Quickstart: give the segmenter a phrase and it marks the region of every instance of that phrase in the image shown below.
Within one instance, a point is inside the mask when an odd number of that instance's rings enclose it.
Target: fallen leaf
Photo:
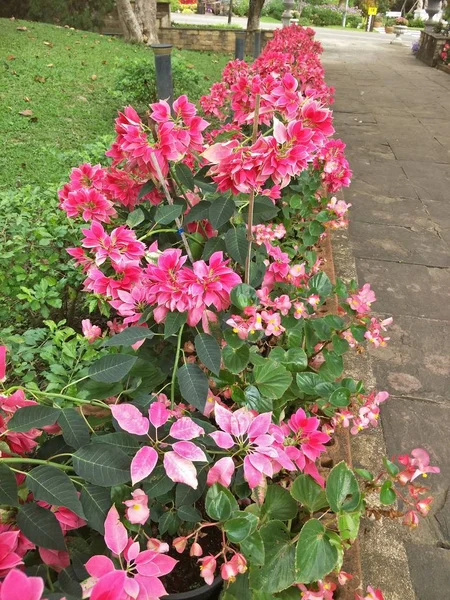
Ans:
[[[41,83],[45,83],[46,82],[46,78],[38,75],[37,74],[34,78],[34,80]]]
[[[103,63],[101,64],[106,65],[107,63],[107,61],[105,60],[101,62]]]
[[[78,100],[84,102],[88,102],[87,98],[84,96],[78,96]]]
[[[21,27],[17,27],[16,30],[19,31],[28,31],[28,28],[25,26],[19,26]]]
[[[36,122],[38,121],[38,117],[34,116],[30,118],[31,123],[32,122]]]
[[[22,99],[26,102],[30,102],[32,100],[28,97],[26,96]]]
[[[27,109],[23,111],[20,111],[19,114],[23,116],[30,117],[33,115],[33,111],[31,109]]]
[[[94,74],[91,76],[91,80],[95,81],[97,79],[97,75]]]
[[[51,64],[47,64],[47,67],[54,67],[54,64],[50,63]]]
[[[12,54],[11,54],[6,57],[8,61],[9,60],[10,61],[15,60],[16,57]]]
[[[43,44],[49,47],[53,47],[54,45],[53,43],[46,41],[44,41]]]

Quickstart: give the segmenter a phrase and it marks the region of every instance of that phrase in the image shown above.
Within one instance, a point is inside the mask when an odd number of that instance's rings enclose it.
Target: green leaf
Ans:
[[[17,525],[23,534],[33,543],[44,548],[62,551],[66,549],[65,543],[61,527],[54,514],[50,511],[32,502],[23,505],[20,509],[17,515],[16,520]]]
[[[349,350],[350,346],[346,339],[342,338],[337,335],[333,335],[331,339],[333,345],[333,349],[338,355],[342,355]]]
[[[166,317],[164,327],[164,340],[178,333],[181,327],[186,323],[187,317],[187,313],[185,312],[181,313],[177,311],[169,312]]]
[[[89,484],[87,483],[81,488],[80,500],[89,526],[97,531],[102,535],[104,535],[104,523],[108,511],[112,504],[110,489]]]
[[[152,191],[155,187],[153,180],[148,180],[140,189],[138,195],[137,200],[139,200]]]
[[[387,505],[393,504],[396,500],[396,496],[395,492],[392,487],[392,483],[391,480],[386,480],[383,484],[380,491],[380,500],[382,504]]]
[[[75,578],[76,576],[74,570],[70,566],[64,569],[59,572],[58,577],[58,582],[62,590],[66,595],[66,599],[72,600],[73,599],[81,600],[82,596],[82,589],[80,584]]]
[[[386,469],[391,476],[394,477],[398,474],[400,470],[398,466],[391,461],[389,460],[385,457],[383,457],[383,463]]]
[[[355,468],[354,470],[356,474],[365,479],[369,481],[371,481],[374,479],[374,475],[369,471],[365,469]]]
[[[209,260],[212,254],[218,251],[226,252],[225,242],[222,238],[218,237],[214,237],[209,239],[208,239],[204,246],[202,257],[203,260]]]
[[[243,226],[236,228],[232,228],[227,231],[225,235],[225,242],[227,251],[231,258],[242,266],[246,265],[245,264],[248,252],[248,247],[249,243],[246,236],[246,230]]]
[[[70,446],[75,449],[77,449],[89,443],[90,439],[90,431],[84,419],[76,409],[72,408],[64,408],[58,418],[58,424],[61,428],[64,441]]]
[[[236,206],[232,198],[228,197],[219,197],[211,202],[209,210],[209,219],[214,229],[219,229],[221,226],[230,221],[231,218],[234,214]]]
[[[233,305],[239,309],[242,310],[248,306],[255,305],[259,304],[259,299],[254,288],[248,284],[242,283],[232,288],[230,295],[230,299]]]
[[[40,500],[52,505],[68,508],[83,519],[85,516],[74,485],[66,473],[55,467],[43,465],[39,465],[27,473],[26,480],[27,485],[36,500]]]
[[[312,293],[316,293],[323,298],[330,295],[332,291],[332,284],[328,276],[322,271],[313,276],[309,281],[309,288]]]
[[[273,219],[278,213],[279,209],[268,197],[264,196],[257,196],[254,201],[253,216],[253,225],[257,225]],[[244,218],[247,223],[248,221],[249,208],[247,205],[242,212]]]
[[[324,576],[331,572],[337,563],[338,557],[338,550],[330,541],[326,534],[326,529],[318,519],[310,519],[303,527],[300,533],[296,549],[296,582],[308,584],[324,578]]]
[[[182,205],[175,204],[171,205],[160,205],[157,209],[155,215],[155,223],[165,224],[164,225],[172,223],[176,219],[180,217],[183,209]]]
[[[352,471],[343,460],[331,470],[327,480],[326,489],[326,495],[330,506],[333,512],[337,513],[342,512],[351,512],[355,510],[360,503],[361,495],[356,477]]]
[[[130,228],[132,229],[141,223],[145,220],[145,215],[142,209],[138,208],[129,213],[129,214],[126,221],[126,225]]]
[[[90,483],[104,487],[109,487],[121,484],[130,481],[130,467],[131,461],[130,457],[121,450],[111,445],[102,443],[92,443],[78,450],[73,456],[73,466],[76,473]]]
[[[5,464],[0,464],[0,505],[11,506],[16,507],[19,505],[17,495],[17,485],[16,480],[14,474],[9,467]]]
[[[167,532],[170,535],[174,535],[180,526],[181,522],[176,513],[169,510],[169,511],[163,513],[158,522],[159,529],[160,535],[162,535]]]
[[[301,348],[290,348],[285,354],[283,362],[284,366],[291,372],[296,372],[303,371],[307,368],[308,364],[308,358],[305,351]]]
[[[180,181],[183,186],[188,190],[194,190],[195,185],[194,181],[194,177],[189,167],[182,163],[177,163],[175,166],[175,170],[177,177]]]
[[[223,590],[220,596],[220,600],[258,600],[255,598],[256,590],[249,590],[249,576],[247,571],[246,573],[237,575],[235,580],[227,582],[227,586]]]
[[[316,386],[323,381],[319,375],[315,373],[305,372],[296,375],[296,381],[297,385],[301,392],[309,396],[313,396],[317,395]]]
[[[151,475],[144,479],[143,483],[143,487],[146,494],[151,498],[156,498],[168,492],[175,486],[175,482],[168,478],[162,465],[158,465],[154,470]]]
[[[254,375],[255,384],[263,396],[273,399],[280,399],[292,383],[292,375],[282,366],[270,360],[266,360],[264,364],[255,366],[253,373]]]
[[[340,387],[333,391],[333,393],[329,397],[329,401],[333,406],[340,407],[345,407],[349,405],[350,401],[350,397],[351,395],[349,389],[342,387]]]
[[[177,370],[177,377],[182,397],[190,404],[196,407],[201,412],[203,412],[206,404],[209,387],[208,379],[205,373],[195,364],[185,364]]]
[[[249,346],[246,344],[238,348],[235,348],[229,345],[225,346],[222,351],[222,355],[225,368],[229,370],[231,373],[238,374],[246,368],[249,362],[250,354]]]
[[[124,354],[111,354],[103,357],[93,363],[89,369],[89,376],[95,381],[103,383],[114,383],[123,379],[130,371],[137,360],[137,356],[135,356]]]
[[[297,516],[298,508],[297,503],[287,490],[278,485],[269,485],[266,494],[263,505],[261,509],[261,519],[277,519],[283,521],[293,519]]]
[[[211,519],[223,522],[228,520],[232,516],[233,511],[238,510],[238,504],[231,492],[220,484],[214,483],[208,490],[205,501],[205,509],[208,515]]]
[[[338,514],[338,526],[341,538],[344,540],[348,540],[353,541],[357,538],[359,530],[361,514],[359,510],[354,512],[346,512]]]
[[[127,346],[131,346],[137,342],[146,339],[150,339],[154,337],[154,332],[147,328],[143,327],[132,326],[125,329],[121,332],[112,336],[106,340],[103,344],[103,346],[108,347]]]
[[[281,521],[275,520],[260,528],[260,534],[263,541],[265,552],[265,562],[263,566],[252,565],[250,572],[250,585],[251,589],[262,590],[267,593],[272,594],[280,592],[290,587],[295,582],[295,549],[291,543],[291,537],[289,531]]]
[[[188,214],[184,216],[184,226],[192,222],[202,221],[200,220],[208,219],[209,214],[210,202],[206,201],[202,201],[190,208]],[[218,239],[216,238],[210,238],[213,239]]]
[[[225,522],[224,529],[229,540],[234,543],[239,543],[246,539],[250,535],[255,532],[259,521],[257,516],[249,512],[241,512],[235,513],[233,517]]]
[[[16,432],[27,432],[31,429],[41,429],[42,427],[55,424],[61,412],[59,408],[55,408],[37,405],[21,407],[14,413],[8,424],[8,430]]]
[[[340,356],[333,351],[329,351],[324,348],[323,354],[325,361],[321,366],[319,370],[319,374],[323,376],[329,380],[334,381],[341,377],[344,369],[342,356]]]
[[[177,510],[177,514],[180,519],[187,522],[192,523],[196,523],[202,521],[202,515],[198,509],[193,506],[185,505],[181,505]]]
[[[290,494],[299,502],[311,513],[313,513],[328,506],[328,502],[324,491],[318,483],[309,475],[305,474],[301,474],[294,481],[290,489]]]
[[[221,351],[219,346],[214,337],[205,333],[201,333],[196,336],[194,341],[197,354],[201,362],[211,371],[215,374],[219,376],[221,361]]]
[[[122,431],[115,432],[102,435],[92,436],[91,443],[110,444],[128,454],[135,455],[139,447],[139,443],[136,437],[126,432]]]
[[[255,410],[259,413],[265,412],[269,412],[273,410],[273,403],[271,399],[266,398],[261,395],[258,389],[254,386],[249,386],[244,390],[245,404],[250,410]]]
[[[264,564],[265,560],[265,553],[264,544],[261,536],[259,532],[255,532],[240,542],[240,549],[248,561],[253,565],[260,566]]]

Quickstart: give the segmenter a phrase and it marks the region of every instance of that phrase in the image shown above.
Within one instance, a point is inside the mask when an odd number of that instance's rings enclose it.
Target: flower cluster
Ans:
[[[444,65],[449,65],[450,63],[450,42],[447,41],[444,45],[439,55]]]

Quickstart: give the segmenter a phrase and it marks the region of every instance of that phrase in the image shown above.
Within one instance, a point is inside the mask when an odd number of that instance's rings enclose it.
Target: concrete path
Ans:
[[[355,261],[359,283],[370,282],[377,293],[376,309],[380,315],[395,317],[388,348],[372,352],[372,365],[378,389],[387,389],[392,397],[382,409],[382,426],[388,455],[398,454],[419,446],[427,449],[442,473],[422,482],[432,483],[436,498],[433,514],[411,535],[403,528],[395,530],[396,549],[382,548],[382,536],[372,544],[363,543],[367,581],[384,587],[386,600],[445,600],[450,598],[450,382],[450,76],[420,63],[411,55],[409,48],[390,45],[387,39],[350,40],[326,39],[323,59],[328,83],[336,87],[335,122],[337,133],[347,144],[347,154],[354,173],[353,184],[344,197],[352,206],[348,239]],[[354,456],[356,462],[365,462],[364,456]],[[403,594],[397,583],[404,580]],[[400,555],[405,557],[404,563],[396,562]]]

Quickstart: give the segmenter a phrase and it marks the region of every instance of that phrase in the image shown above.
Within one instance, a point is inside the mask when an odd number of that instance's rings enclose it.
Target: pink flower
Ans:
[[[370,284],[365,284],[358,292],[357,294],[352,294],[347,300],[351,308],[359,314],[365,314],[370,312],[370,307],[372,303],[376,301],[375,293],[371,289]]]
[[[0,532],[0,577],[5,576],[10,570],[19,565],[23,564],[21,557],[16,553],[20,531],[11,531]]]
[[[334,583],[325,581],[317,581],[318,591],[309,590],[303,584],[299,584],[298,588],[302,591],[301,596],[301,600],[333,600],[334,596],[333,593],[336,589],[336,585]]]
[[[104,195],[93,188],[81,188],[68,194],[67,198],[61,204],[62,209],[66,211],[67,215],[74,218],[80,215],[86,221],[96,220],[107,223],[110,223],[110,217],[115,217],[117,214],[112,204]]]
[[[27,575],[18,569],[13,568],[9,571],[0,587],[0,600],[40,600],[44,589],[44,583],[41,577],[27,577]]]
[[[108,235],[101,224],[94,220],[89,229],[83,229],[82,231],[85,237],[82,241],[82,246],[90,249],[95,252],[95,261],[98,266],[102,265],[108,257],[113,262],[119,263],[123,260],[134,261],[139,261],[143,256],[145,252],[145,245],[137,240],[134,231],[131,230],[124,226],[116,228]]]
[[[419,500],[416,504],[416,508],[423,517],[427,516],[431,508],[431,504],[434,498],[430,496],[426,498]]]
[[[210,486],[217,482],[226,487],[230,486],[232,477],[234,473],[235,468],[233,460],[231,457],[223,457],[216,462],[210,469],[208,473],[207,480],[207,484]]]
[[[101,337],[102,331],[100,327],[96,325],[92,325],[91,321],[88,319],[84,319],[82,322],[82,327],[83,335],[85,336],[89,343],[93,343],[97,339]]]
[[[70,184],[71,190],[77,190],[83,188],[89,188],[93,187],[101,190],[105,174],[100,164],[92,166],[90,163],[85,163],[76,168],[73,168],[70,175]]]
[[[7,350],[6,346],[0,345],[0,383],[3,383],[6,379],[6,354]]]
[[[380,589],[374,589],[373,587],[369,586],[368,585],[367,591],[365,596],[362,596],[356,593],[355,596],[355,600],[384,600],[384,597]]]
[[[123,502],[127,508],[126,513],[127,519],[133,524],[138,524],[145,525],[150,515],[150,511],[148,507],[148,497],[142,490],[138,489],[132,492],[132,499]]]
[[[200,564],[201,562],[200,571],[200,575],[205,581],[208,585],[212,585],[214,578],[216,568],[217,564],[216,559],[210,555],[203,558],[199,559]]]

